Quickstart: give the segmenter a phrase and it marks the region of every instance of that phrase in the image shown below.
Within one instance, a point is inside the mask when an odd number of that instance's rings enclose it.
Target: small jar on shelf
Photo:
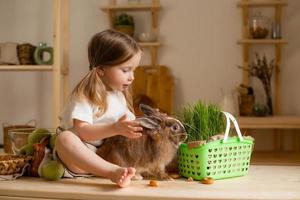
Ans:
[[[281,27],[279,23],[275,22],[274,21],[272,25],[272,29],[271,38],[274,39],[281,39]]]
[[[249,24],[249,28],[250,36],[254,39],[263,39],[267,38],[270,32],[270,28],[271,26],[270,22],[267,17],[264,16],[260,13],[262,12],[256,12],[250,19]]]

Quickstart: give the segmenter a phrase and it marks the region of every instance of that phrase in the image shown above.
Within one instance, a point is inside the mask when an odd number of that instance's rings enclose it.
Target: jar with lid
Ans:
[[[267,17],[264,16],[260,13],[262,12],[256,12],[250,19],[249,25],[250,29],[250,36],[254,39],[263,39],[267,37],[270,31],[270,26],[271,26],[270,22]]]

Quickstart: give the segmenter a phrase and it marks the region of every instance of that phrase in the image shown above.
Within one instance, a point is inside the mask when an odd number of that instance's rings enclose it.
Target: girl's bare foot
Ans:
[[[131,181],[131,179],[135,174],[136,171],[135,168],[130,167],[128,168],[124,168],[127,170],[127,174],[123,176],[122,177],[117,184],[118,184],[118,186],[122,187],[126,187],[130,185]]]
[[[126,168],[119,167],[112,175],[111,180],[116,183],[119,187],[125,187],[129,186],[131,182],[131,178],[135,175],[135,168],[130,168],[132,167]]]

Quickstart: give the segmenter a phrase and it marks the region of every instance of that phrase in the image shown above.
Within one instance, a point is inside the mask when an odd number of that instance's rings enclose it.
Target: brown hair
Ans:
[[[99,112],[95,115],[100,116],[107,110],[106,93],[106,88],[104,84],[101,79],[101,69],[108,67],[113,67],[127,61],[137,54],[141,49],[137,42],[134,39],[127,35],[113,30],[105,30],[94,35],[91,39],[88,46],[89,69],[90,69],[89,73],[77,84],[72,93],[74,97],[87,100],[92,104],[99,107]],[[127,89],[123,92],[126,99],[128,108],[133,112],[132,95],[130,89]]]

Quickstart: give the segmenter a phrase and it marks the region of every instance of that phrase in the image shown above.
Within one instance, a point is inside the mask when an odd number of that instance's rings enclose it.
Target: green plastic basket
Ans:
[[[241,134],[237,123],[233,116],[229,113],[223,112],[225,114],[227,121],[227,125],[224,137],[224,139],[210,142],[201,146],[189,149],[186,143],[180,145],[178,152],[178,164],[179,172],[182,176],[187,177],[191,177],[196,180],[200,180],[206,177],[211,177],[214,179],[221,179],[234,177],[246,175],[248,173],[253,145],[253,140],[248,139],[244,139]],[[230,120],[232,120],[239,137],[234,137],[228,138],[228,135],[230,127]]]

